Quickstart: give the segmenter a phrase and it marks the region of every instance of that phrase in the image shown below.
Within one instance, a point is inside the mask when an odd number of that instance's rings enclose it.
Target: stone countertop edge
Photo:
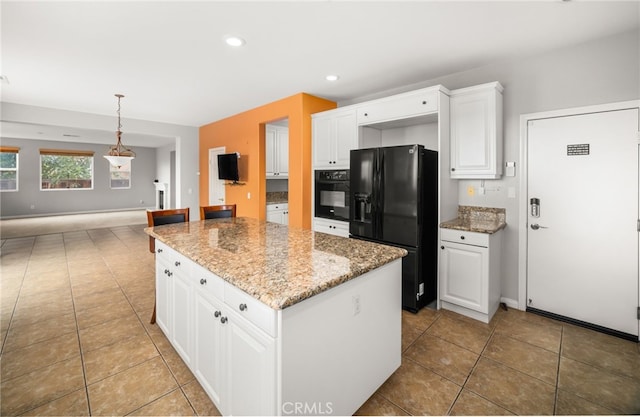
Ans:
[[[407,255],[407,250],[360,240],[345,238],[300,228],[292,228],[278,224],[247,218],[237,218],[197,221],[144,228],[145,232],[256,299],[276,310],[284,309]]]
[[[454,219],[443,222],[440,225],[441,228],[488,234],[493,234],[506,227],[506,210],[503,208],[479,207],[471,206],[459,206],[458,211],[458,217]]]

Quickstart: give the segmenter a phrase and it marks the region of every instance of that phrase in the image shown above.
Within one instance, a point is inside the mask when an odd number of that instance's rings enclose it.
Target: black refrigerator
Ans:
[[[350,151],[350,218],[349,229],[351,238],[363,239],[406,249],[409,253],[402,261],[402,303],[404,309],[415,312],[436,299],[437,289],[438,168],[436,151],[427,150],[421,145],[398,146],[354,150]]]

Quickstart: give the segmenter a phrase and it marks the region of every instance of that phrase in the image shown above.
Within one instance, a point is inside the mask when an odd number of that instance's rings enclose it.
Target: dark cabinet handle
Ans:
[[[463,235],[461,235],[460,238],[461,240],[465,240],[465,236]]]
[[[217,319],[221,314],[221,312],[219,311],[215,311],[214,314],[214,315]]]
[[[247,309],[247,305],[244,303],[240,304],[239,307],[240,311],[246,311]]]
[[[445,248],[445,246],[441,246],[441,249],[444,250]]]
[[[200,280],[200,284],[203,285],[205,285],[207,282],[207,280],[203,278]]]
[[[227,317],[221,317],[221,319],[220,320],[222,324],[225,324],[227,321]]]
[[[157,248],[157,253],[162,253],[163,251],[160,247],[158,250]]]
[[[424,99],[422,102],[423,105],[426,105],[427,103],[426,99],[425,101]]]
[[[455,168],[451,168],[451,171],[455,171]]]
[[[175,265],[176,267],[180,266],[180,262],[179,261],[175,261]]]
[[[368,113],[364,113],[365,118],[367,115],[368,117]]]

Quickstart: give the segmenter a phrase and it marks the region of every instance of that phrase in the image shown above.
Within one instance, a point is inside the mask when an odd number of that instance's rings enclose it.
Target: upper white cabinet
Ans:
[[[356,111],[352,108],[341,108],[341,109],[326,111],[312,115],[313,131],[313,165],[314,169],[334,169],[349,168],[350,150],[358,148],[358,141],[356,119]]]
[[[288,128],[283,126],[266,125],[265,130],[265,136],[266,148],[265,152],[266,158],[266,176],[269,178],[288,178],[288,149],[289,139]]]
[[[450,99],[451,149],[451,166],[450,177],[456,179],[496,179],[501,177],[502,171],[503,136],[502,127],[502,95],[503,87],[497,82],[451,91]]]
[[[438,111],[438,97],[439,87],[430,87],[377,100],[373,100],[360,105],[357,111],[357,121],[358,125],[368,125],[383,122],[410,118]]]

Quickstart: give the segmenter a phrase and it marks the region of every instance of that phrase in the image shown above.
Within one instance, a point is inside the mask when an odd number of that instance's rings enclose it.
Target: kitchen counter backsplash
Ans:
[[[284,191],[285,192],[267,192],[266,195],[266,200],[267,204],[279,204],[288,203],[288,192]]]
[[[480,207],[474,206],[458,206],[458,218],[440,223],[440,227],[444,228],[467,231],[492,234],[506,227],[506,210],[502,208]]]

